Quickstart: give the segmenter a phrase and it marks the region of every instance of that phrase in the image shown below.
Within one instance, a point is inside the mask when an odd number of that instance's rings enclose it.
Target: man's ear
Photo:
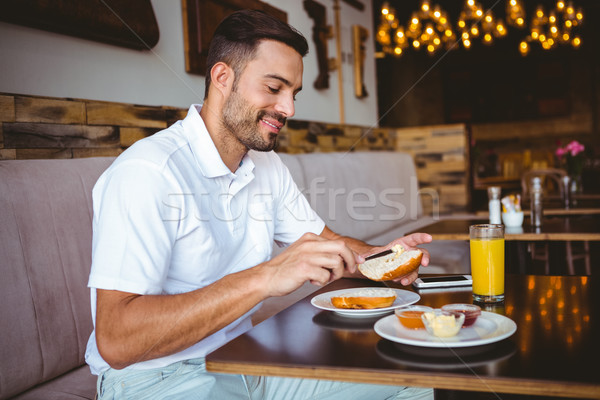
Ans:
[[[226,97],[232,88],[235,76],[233,69],[226,64],[222,62],[217,62],[212,68],[210,72],[211,74],[211,83],[215,89],[219,91],[222,95],[222,96]]]

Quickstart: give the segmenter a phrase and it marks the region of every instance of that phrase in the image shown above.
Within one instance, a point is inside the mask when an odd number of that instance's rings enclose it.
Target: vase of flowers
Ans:
[[[571,186],[571,193],[579,193],[582,191],[581,182],[581,178],[585,160],[585,146],[576,140],[573,140],[563,147],[559,146],[556,151],[555,154],[557,158],[559,166],[565,169],[570,178]]]

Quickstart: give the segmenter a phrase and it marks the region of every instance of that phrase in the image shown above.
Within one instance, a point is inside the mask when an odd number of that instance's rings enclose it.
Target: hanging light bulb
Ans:
[[[400,27],[396,30],[395,37],[396,44],[402,44],[406,43],[406,38],[403,27]]]
[[[497,34],[498,37],[503,37],[507,35],[507,30],[502,20],[498,20],[495,27]]]
[[[526,56],[529,53],[530,49],[528,42],[524,40],[519,44],[519,50],[522,56]]]
[[[506,4],[506,15],[507,23],[512,26],[519,28],[525,27],[525,10],[521,0],[508,0]]]

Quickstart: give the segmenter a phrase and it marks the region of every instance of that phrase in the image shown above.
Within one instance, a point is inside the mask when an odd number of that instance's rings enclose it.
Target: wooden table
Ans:
[[[523,241],[600,241],[600,215],[574,215],[566,216],[544,216],[541,229],[537,229],[531,226],[529,218],[525,218],[523,226],[519,228],[505,228],[505,240],[510,241],[518,240]],[[469,226],[475,224],[484,223],[488,223],[488,219],[482,219],[475,217],[471,219],[444,219],[421,228],[417,231],[431,234],[434,240],[469,240]]]
[[[508,339],[480,349],[468,348],[463,352],[436,354],[431,349],[402,347],[378,336],[372,328],[376,318],[364,319],[347,318],[315,308],[310,302],[311,295],[262,323],[207,356],[207,369],[212,372],[309,378],[436,388],[436,398],[447,396],[445,389],[574,398],[600,398],[600,374],[597,369],[600,356],[600,282],[591,277],[506,275],[506,302],[490,310],[507,316],[517,323],[517,332]],[[454,302],[472,302],[472,291],[463,289],[441,292],[422,292],[419,303],[435,307]],[[376,282],[342,278],[314,294],[350,287],[376,286]]]

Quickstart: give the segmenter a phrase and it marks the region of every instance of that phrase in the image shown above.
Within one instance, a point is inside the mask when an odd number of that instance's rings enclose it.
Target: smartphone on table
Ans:
[[[412,284],[416,289],[438,288],[451,287],[472,286],[472,279],[471,275],[448,275],[446,276],[424,277],[420,277],[415,280]]]

